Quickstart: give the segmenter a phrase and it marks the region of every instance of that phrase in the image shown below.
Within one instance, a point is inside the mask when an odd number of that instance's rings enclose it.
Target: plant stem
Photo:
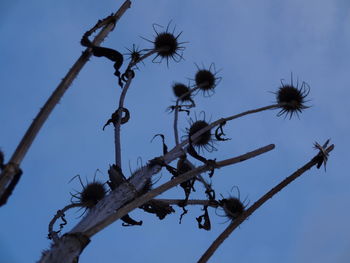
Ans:
[[[264,195],[250,207],[239,217],[232,222],[218,237],[211,245],[202,256],[197,263],[206,263],[209,259],[215,252],[218,248],[241,223],[242,223],[253,213],[267,201],[284,188],[300,176],[305,172],[310,169],[314,166],[318,164],[320,156],[320,153],[319,153],[314,157],[307,163],[274,187],[268,192]],[[326,150],[327,153],[331,152],[334,148],[334,145],[330,145]]]
[[[91,50],[87,48],[74,64],[49,98],[31,124],[12,156],[8,163],[11,165],[4,169],[0,176],[0,198],[4,195],[8,186],[13,179],[16,170],[18,170],[21,163],[26,154],[43,125],[53,110],[80,71],[89,59],[91,55]],[[97,35],[93,41],[94,45],[99,45],[114,28],[115,24],[131,5],[131,0],[126,0],[116,13],[114,15],[115,19],[113,23],[107,24]]]
[[[209,200],[201,200],[192,199],[188,200],[187,199],[186,205],[201,205],[213,207],[215,208],[219,206],[218,202]],[[184,200],[182,199],[154,199],[152,200],[159,201],[165,203],[169,205],[179,205],[183,204]]]
[[[140,206],[149,201],[155,197],[181,183],[186,181],[190,179],[198,174],[202,173],[211,169],[208,165],[204,165],[194,169],[175,178],[148,192],[140,197],[137,198],[119,209],[114,213],[110,214],[109,216],[97,223],[93,226],[85,231],[83,232],[86,236],[90,237],[97,233],[134,209]],[[276,146],[271,144],[266,146],[236,157],[221,161],[216,163],[217,167],[222,167],[234,164],[257,156],[272,150]]]

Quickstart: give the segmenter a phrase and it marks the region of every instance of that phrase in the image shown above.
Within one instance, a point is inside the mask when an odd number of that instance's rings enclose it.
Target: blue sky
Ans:
[[[169,147],[174,145],[172,127],[173,117],[164,111],[174,101],[170,86],[175,81],[185,82],[197,72],[194,63],[209,65],[214,62],[222,78],[215,95],[210,98],[197,97],[195,113],[205,110],[208,119],[214,120],[249,109],[272,104],[281,79],[288,83],[291,73],[311,86],[309,109],[293,119],[275,117],[278,111],[268,111],[229,123],[225,130],[231,141],[217,144],[218,151],[205,155],[219,160],[232,157],[271,143],[277,144],[275,150],[252,160],[218,170],[212,182],[218,194],[228,195],[233,184],[239,186],[242,197],[248,197],[251,204],[272,187],[312,158],[316,152],[311,148],[314,141],[323,142],[330,137],[336,148],[332,153],[325,173],[323,169],[312,169],[262,207],[236,230],[214,255],[211,262],[340,262],[349,262],[350,248],[349,178],[346,165],[349,160],[349,111],[350,3],[344,0],[244,1],[175,1],[137,0],[123,17],[103,45],[124,52],[134,44],[147,49],[152,45],[139,37],[153,39],[152,23],[165,25],[172,20],[177,32],[183,31],[180,41],[188,41],[181,63],[153,64],[150,59],[141,65],[126,100],[126,107],[131,111],[131,119],[122,129],[123,168],[126,174],[138,167],[137,159],[141,156],[143,163],[162,153],[159,140],[149,143],[155,133],[164,133]],[[114,160],[113,130],[110,126],[103,132],[101,127],[115,109],[120,93],[111,62],[98,58],[92,58],[67,92],[44,126],[22,164],[24,174],[8,204],[0,209],[2,228],[0,232],[0,261],[9,263],[32,262],[39,259],[41,251],[50,245],[46,238],[48,223],[56,211],[69,203],[71,189],[80,189],[77,182],[67,183],[76,173],[91,180],[99,168],[98,178],[106,180],[108,167]],[[117,10],[122,1],[85,1],[1,0],[0,5],[0,85],[1,89],[0,118],[0,146],[8,159],[40,108],[81,53],[80,38],[96,21]],[[178,224],[180,209],[163,221],[137,210],[131,214],[135,219],[144,221],[143,226],[124,228],[119,221],[96,235],[81,257],[81,262],[195,262],[216,237],[228,224],[211,209],[212,229],[209,233],[197,228],[195,218],[201,213],[200,207],[191,207],[182,224]],[[80,212],[67,213],[68,225],[66,231],[75,224]],[[163,196],[169,198],[182,197],[182,188],[176,188]],[[185,116],[181,116],[181,133],[189,123]],[[170,176],[163,170],[160,182],[164,182]],[[201,197],[202,188],[198,183],[196,197]]]

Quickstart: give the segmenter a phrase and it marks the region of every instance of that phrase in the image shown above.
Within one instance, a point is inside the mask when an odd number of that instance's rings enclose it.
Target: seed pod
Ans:
[[[197,64],[197,71],[195,75],[195,82],[198,89],[202,91],[204,96],[208,96],[208,97],[215,93],[215,89],[216,87],[221,80],[221,77],[216,76],[218,72],[215,68],[215,66],[212,62],[208,70],[204,68],[200,69]],[[213,68],[214,72],[211,72]]]
[[[156,34],[154,41],[149,40],[144,38],[146,40],[150,42],[154,45],[153,50],[155,50],[157,55],[156,56],[152,61],[152,62],[159,63],[164,59],[166,59],[168,66],[169,59],[173,59],[175,62],[179,62],[183,59],[182,55],[182,51],[186,48],[180,45],[186,42],[178,42],[178,39],[182,33],[182,32],[176,35],[174,34],[175,28],[172,33],[168,31],[171,23],[171,21],[164,32],[158,33],[156,29],[155,28],[156,25],[160,27],[163,27],[156,24],[153,25],[153,28]],[[159,56],[160,60],[158,62],[157,59]]]
[[[186,101],[190,101],[192,100],[191,95],[189,92],[190,91],[189,87],[181,83],[174,83],[172,87],[174,94],[178,99],[183,102]],[[185,95],[186,94],[188,95]]]
[[[305,109],[310,107],[305,105],[306,100],[305,99],[308,95],[310,91],[310,87],[307,83],[303,82],[300,88],[299,87],[298,82],[296,88],[293,84],[293,80],[291,76],[291,84],[285,84],[281,81],[282,86],[280,86],[278,90],[275,94],[276,94],[276,103],[282,104],[281,109],[277,115],[278,117],[283,115],[292,117],[294,113],[298,116],[298,113],[301,113]]]
[[[245,207],[239,199],[234,197],[229,197],[231,198],[225,199],[225,198],[220,201],[220,203],[226,215],[229,219],[233,220],[237,218],[245,211]]]
[[[211,131],[212,130],[207,130],[196,139],[193,140],[192,143],[195,146],[200,147],[198,148],[204,147],[210,144],[212,140]],[[199,121],[194,122],[190,127],[188,134],[189,137],[193,136],[196,133],[202,129],[203,129],[209,126],[209,125],[206,121],[202,120],[197,120]]]
[[[106,193],[106,190],[103,183],[99,182],[93,182],[86,185],[86,186],[80,194],[80,200],[84,207],[91,208],[94,206],[101,200],[105,197]]]

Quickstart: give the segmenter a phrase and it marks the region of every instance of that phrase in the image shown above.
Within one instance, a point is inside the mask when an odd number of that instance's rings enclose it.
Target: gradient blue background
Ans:
[[[183,31],[180,41],[188,41],[182,63],[153,64],[150,59],[141,65],[126,100],[126,106],[131,112],[131,119],[122,129],[123,166],[126,174],[138,167],[137,158],[141,157],[144,162],[162,153],[159,139],[149,143],[155,133],[164,133],[169,147],[174,145],[172,127],[173,117],[164,111],[172,103],[173,97],[170,87],[174,81],[186,81],[194,76],[196,69],[194,63],[207,66],[214,62],[222,79],[214,96],[210,98],[197,97],[197,114],[205,109],[207,119],[213,120],[249,109],[272,104],[281,78],[289,81],[291,73],[311,86],[309,109],[291,120],[276,117],[277,111],[268,111],[229,123],[225,130],[232,141],[217,144],[218,151],[206,156],[220,160],[232,157],[271,143],[277,144],[275,150],[257,158],[217,171],[213,181],[217,194],[228,195],[233,184],[239,186],[242,198],[247,196],[251,204],[272,187],[310,159],[316,152],[311,148],[314,141],[323,142],[330,137],[336,147],[330,158],[327,171],[312,169],[262,207],[226,240],[212,258],[210,262],[350,262],[350,202],[348,165],[349,161],[349,134],[350,4],[347,0],[241,1],[135,1],[103,44],[123,52],[134,43],[143,48],[151,48],[150,44],[139,37],[153,38],[152,22],[165,25],[172,19],[177,32]],[[106,181],[108,165],[114,161],[113,129],[109,126],[103,133],[101,127],[115,109],[120,92],[111,62],[98,58],[91,58],[44,126],[22,164],[24,174],[8,204],[0,209],[0,262],[8,263],[33,262],[39,259],[41,250],[48,248],[47,225],[57,210],[69,203],[71,189],[79,189],[78,181],[67,183],[76,173],[91,180],[97,168],[101,170],[97,177]],[[102,18],[118,9],[122,1],[107,0],[103,1],[0,0],[0,146],[8,159],[40,108],[81,53],[80,39],[84,32]],[[119,221],[97,234],[81,256],[81,262],[195,262],[216,237],[228,224],[211,209],[212,229],[209,233],[197,228],[195,218],[201,213],[200,207],[191,207],[182,224],[178,224],[180,209],[162,221],[141,211],[134,211],[131,216],[144,221],[143,227],[124,228]],[[67,231],[75,224],[80,213],[71,211],[67,216],[68,222]],[[163,197],[176,198],[183,196],[181,187],[167,193]],[[181,115],[182,134],[188,123],[185,116]],[[170,176],[163,170],[160,182],[164,182]],[[202,187],[198,183],[196,196],[201,197]]]

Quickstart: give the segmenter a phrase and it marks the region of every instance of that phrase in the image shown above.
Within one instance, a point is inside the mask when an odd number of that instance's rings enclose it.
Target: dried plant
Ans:
[[[99,22],[82,36],[81,43],[86,49],[62,81],[34,120],[11,158],[6,164],[4,155],[0,151],[0,205],[6,204],[22,173],[20,164],[38,132],[53,109],[87,61],[90,56],[103,57],[113,61],[114,74],[118,79],[118,85],[122,88],[116,109],[103,127],[103,129],[111,123],[114,127],[115,163],[109,166],[108,173],[109,177],[107,183],[95,180],[85,185],[81,182],[82,190],[71,196],[76,199],[58,211],[49,224],[48,236],[53,242],[50,248],[43,252],[39,262],[76,262],[79,257],[94,235],[119,219],[124,221],[123,226],[141,226],[143,222],[132,219],[127,213],[139,208],[148,213],[154,214],[161,220],[175,212],[172,206],[180,206],[183,210],[179,220],[186,214],[190,206],[197,205],[202,206],[203,214],[196,218],[198,228],[209,231],[212,226],[208,210],[213,209],[221,209],[230,222],[228,227],[213,243],[197,262],[206,262],[224,240],[245,220],[250,216],[269,199],[305,172],[315,166],[319,168],[326,163],[334,145],[328,146],[329,140],[323,144],[315,143],[315,148],[318,152],[311,160],[269,191],[250,206],[240,199],[240,195],[217,198],[215,184],[215,171],[223,167],[249,160],[274,149],[274,144],[256,148],[247,153],[223,160],[208,159],[201,155],[205,150],[214,155],[221,143],[230,143],[224,131],[224,125],[238,118],[272,109],[279,110],[278,116],[284,115],[290,118],[301,113],[309,107],[305,105],[311,88],[304,82],[295,86],[292,78],[290,84],[282,84],[277,91],[275,104],[246,111],[210,122],[204,118],[190,118],[189,127],[185,128],[186,133],[180,142],[178,129],[180,113],[186,111],[185,117],[192,114],[196,96],[202,95],[208,97],[213,95],[222,78],[212,63],[209,68],[198,68],[189,86],[175,81],[171,88],[175,96],[176,104],[168,107],[174,116],[174,133],[175,143],[173,147],[168,147],[164,134],[157,134],[162,140],[163,154],[152,159],[132,173],[130,177],[125,176],[122,166],[121,134],[121,126],[130,121],[131,112],[124,106],[127,93],[137,72],[142,78],[142,71],[138,66],[141,62],[147,65],[145,60],[153,55],[152,62],[159,62],[166,60],[168,68],[170,58],[176,62],[182,62],[186,42],[181,40],[182,32],[175,34],[175,27],[171,32],[169,23],[164,31],[157,32],[156,24],[152,26],[156,34],[154,40],[146,40],[153,44],[152,48],[139,49],[134,46],[128,50],[128,64],[120,52],[109,47],[101,47],[100,44],[130,6],[132,1],[126,0],[117,12]],[[78,223],[69,231],[63,234],[64,226],[70,222],[64,212],[78,208],[85,208],[86,212]],[[184,192],[184,199],[156,199],[156,197],[179,184]],[[195,189],[195,182],[204,185],[203,198],[198,200],[189,198]],[[165,183],[159,185],[154,178],[164,167],[171,176]],[[194,166],[194,159],[201,161],[202,166]],[[63,221],[59,225],[58,230],[54,230],[58,220]],[[99,31],[93,41],[88,38]],[[212,179],[205,179],[207,171]],[[175,167],[170,164],[176,162]]]

